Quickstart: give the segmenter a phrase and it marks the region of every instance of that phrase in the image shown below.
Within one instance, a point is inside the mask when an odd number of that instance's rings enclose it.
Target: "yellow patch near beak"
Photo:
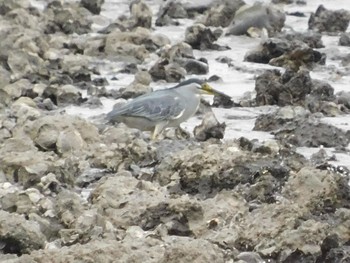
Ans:
[[[213,89],[209,84],[205,83],[202,84],[202,89],[204,92],[204,93],[212,95],[216,94],[215,93]]]

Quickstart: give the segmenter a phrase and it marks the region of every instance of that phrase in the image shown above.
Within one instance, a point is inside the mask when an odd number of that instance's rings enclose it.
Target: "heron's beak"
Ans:
[[[213,88],[207,83],[203,83],[202,85],[202,89],[204,94],[215,95],[222,96],[230,98],[230,96],[229,96],[224,93],[217,90]]]

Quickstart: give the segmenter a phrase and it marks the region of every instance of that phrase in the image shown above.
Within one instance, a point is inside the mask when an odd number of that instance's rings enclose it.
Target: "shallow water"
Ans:
[[[209,77],[215,74],[221,77],[223,81],[212,84],[215,88],[231,96],[235,101],[239,101],[248,91],[254,97],[255,77],[260,74],[261,70],[274,67],[267,65],[245,62],[243,60],[245,53],[258,45],[261,40],[242,36],[225,36],[218,39],[218,44],[230,46],[231,50],[223,51],[194,51],[196,57],[203,57],[207,59],[210,67],[209,73],[205,77]],[[266,113],[275,109],[275,107],[258,107],[252,108],[212,109],[220,122],[225,122],[227,126],[225,135],[225,139],[234,139],[242,136],[252,139],[257,139],[261,141],[274,139],[270,133],[253,131],[254,123],[257,116],[262,113]],[[336,92],[350,89],[350,75],[345,73],[350,71],[340,66],[340,61],[330,59],[336,54],[344,55],[350,52],[350,48],[338,46],[338,36],[323,36],[324,48],[319,50],[327,54],[326,65],[318,67],[311,72],[311,77],[315,79],[326,80],[333,86]],[[316,11],[317,7],[321,4],[330,9],[350,8],[348,0],[307,0],[307,6],[290,5],[280,6],[288,13],[299,11],[304,13],[306,17],[287,16],[286,26],[296,31],[302,32],[307,30],[310,13]],[[101,15],[93,18],[95,22],[93,27],[96,31],[106,26],[122,14],[129,14],[129,0],[106,0]],[[123,65],[118,63],[106,61],[97,61],[102,77],[106,77],[110,84],[107,88],[118,89],[127,85],[134,79],[132,75],[116,73]],[[154,27],[154,33],[160,33],[168,36],[173,44],[183,40],[186,27],[192,24],[194,20],[179,19],[181,26]],[[67,114],[77,114],[87,118],[111,111],[115,101],[108,99],[102,99],[103,108],[97,109],[90,109],[72,106],[66,108]],[[349,130],[350,115],[331,118],[323,118],[323,121],[337,126],[345,130]],[[350,168],[350,156],[346,154],[335,153],[338,161],[333,164],[345,165]],[[191,132],[201,121],[197,117],[193,117],[181,126]],[[215,60],[218,56],[229,56],[232,60],[232,64],[236,67],[230,67]],[[154,14],[158,11],[161,0],[147,0],[147,4],[151,7]],[[300,147],[298,151],[308,157],[319,149]],[[154,89],[165,88],[173,84],[164,84],[150,83]],[[46,1],[32,0],[36,7],[43,7]],[[193,4],[204,3],[198,0],[196,1],[186,1]],[[335,149],[326,149],[331,156]],[[151,65],[154,61],[150,59],[145,67]],[[111,81],[111,78],[117,76],[118,81]],[[253,3],[253,0],[246,0],[245,3]],[[342,72],[341,76],[336,72]],[[211,100],[210,96],[205,99]]]

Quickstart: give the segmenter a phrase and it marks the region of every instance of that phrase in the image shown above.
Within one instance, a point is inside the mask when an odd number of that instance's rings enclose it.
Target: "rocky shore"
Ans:
[[[346,80],[350,75],[349,58],[350,35],[348,30],[350,10],[330,9],[320,5],[310,14],[302,11],[304,7],[318,1],[282,0],[254,4],[238,0],[217,0],[200,2],[135,0],[130,2],[127,11],[102,27],[95,24],[103,18],[103,11],[111,5],[126,6],[123,1],[94,0],[68,1],[40,1],[18,0],[0,0],[0,202],[0,262],[8,263],[55,262],[227,262],[253,263],[272,262],[348,262],[350,258],[350,166],[336,166],[337,153],[349,155],[350,131],[321,120],[343,116],[349,122],[350,90],[335,90],[330,82],[313,77],[319,73]],[[204,54],[219,54],[214,61],[223,71],[234,70],[240,74],[254,74],[254,84],[250,92],[237,98],[215,97],[212,102],[203,101],[197,117],[202,122],[191,131],[166,130],[158,140],[151,140],[148,133],[129,128],[123,124],[112,125],[105,122],[103,113],[90,118],[69,114],[68,109],[74,106],[85,112],[103,109],[106,100],[118,102],[150,92],[157,86],[168,86],[191,76],[201,77],[216,86],[224,85],[228,75],[212,74],[212,61]],[[267,107],[271,110],[255,114],[253,132],[268,132],[273,139],[267,140],[252,139],[248,136],[226,139],[231,130],[230,119],[240,119],[232,113],[237,109],[261,110]],[[230,54],[233,47],[221,39],[241,39],[256,41],[260,43],[242,56],[245,64],[238,65]],[[287,27],[288,19],[307,16],[307,30],[301,31]],[[170,35],[161,33],[163,27],[184,28],[181,41],[175,43]],[[298,147],[313,147],[319,150],[308,159],[297,151]],[[339,39],[336,50],[323,41],[328,36]],[[217,109],[226,113],[223,120],[215,115]],[[131,80],[128,84],[117,84],[121,77]],[[331,147],[336,154],[325,151]],[[112,74],[104,74],[107,67]],[[339,68],[333,62],[340,61]],[[118,70],[112,69],[118,63]]]

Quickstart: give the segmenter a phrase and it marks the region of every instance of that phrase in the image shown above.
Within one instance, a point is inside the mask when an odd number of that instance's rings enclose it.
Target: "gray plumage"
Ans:
[[[200,101],[200,94],[206,93],[208,94],[219,93],[207,84],[199,79],[189,79],[170,89],[158,90],[141,96],[129,101],[125,105],[113,110],[107,114],[107,120],[113,123],[118,122],[122,122],[131,128],[135,128],[146,131],[153,131],[153,139],[166,127],[176,127],[194,115],[199,107]]]

